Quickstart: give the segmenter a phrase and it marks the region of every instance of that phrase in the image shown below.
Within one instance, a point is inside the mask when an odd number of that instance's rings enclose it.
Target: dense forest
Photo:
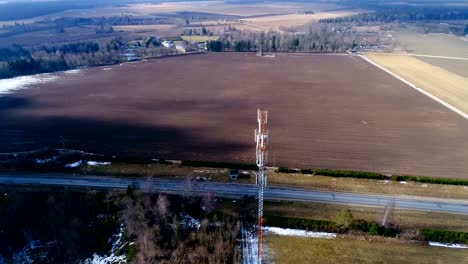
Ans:
[[[2,216],[9,216],[0,218],[0,263],[73,263],[78,260],[90,257],[95,253],[100,254],[105,254],[110,251],[111,245],[107,242],[110,237],[118,232],[120,225],[115,204],[109,200],[107,194],[98,192],[80,193],[75,193],[59,190],[52,192],[25,192],[4,190],[0,198],[0,212]]]
[[[242,204],[230,208],[232,210],[219,209],[217,205],[219,201],[212,193],[208,192],[203,197],[171,196],[155,193],[145,195],[130,185],[126,193],[116,193],[89,191],[85,192],[73,192],[61,189],[37,192],[28,192],[13,190],[3,190],[0,200],[0,214],[9,216],[0,219],[0,263],[88,263],[94,254],[107,257],[111,251],[116,256],[124,257],[128,263],[240,263],[241,258],[240,240],[240,212]]]

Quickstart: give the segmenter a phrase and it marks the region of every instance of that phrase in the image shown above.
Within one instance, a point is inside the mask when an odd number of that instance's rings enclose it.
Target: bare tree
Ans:
[[[166,218],[170,213],[169,209],[170,205],[170,203],[166,195],[162,194],[159,194],[156,204],[157,210],[157,214],[163,218]]]
[[[205,193],[204,193],[201,204],[201,208],[206,211],[209,212],[213,211],[215,209],[215,205],[216,206],[214,193],[211,190]]]
[[[189,197],[191,195],[194,183],[194,178],[190,176],[187,176],[184,181],[183,190],[183,194],[185,198]]]

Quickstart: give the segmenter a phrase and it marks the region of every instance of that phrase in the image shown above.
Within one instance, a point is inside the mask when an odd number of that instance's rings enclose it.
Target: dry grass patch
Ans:
[[[320,12],[312,14],[301,14],[301,13],[281,15],[276,15],[259,17],[243,19],[243,21],[255,26],[262,27],[269,29],[279,30],[283,27],[287,28],[290,27],[300,26],[308,23],[313,21],[317,21],[321,19],[339,17],[353,15],[363,11],[357,10],[338,10],[340,11]]]
[[[320,220],[335,221],[337,215],[343,209],[350,209],[355,219],[361,219],[373,222],[379,221],[384,212],[384,208],[357,206],[353,206],[337,204],[317,203],[293,202],[276,202],[266,201],[264,205],[264,211],[266,215],[275,215],[279,216]],[[444,213],[404,210],[394,209],[393,223],[403,230],[412,230],[424,228],[434,228],[448,230],[468,232],[468,227],[466,224],[468,221],[468,215],[464,215]]]
[[[417,57],[419,59],[425,62],[444,69],[448,71],[463,77],[468,78],[468,60],[458,60],[442,58]]]
[[[418,87],[423,89],[433,95],[454,106],[466,113],[468,113],[468,79],[452,73],[446,70],[431,65],[413,57],[400,55],[384,54],[370,53],[365,56],[373,61],[412,83]]]
[[[461,57],[468,58],[468,43],[461,38],[452,34],[421,34],[411,31],[394,31],[392,34],[398,42],[402,50],[412,53],[417,53],[421,54],[442,56]]]
[[[147,177],[170,178],[200,177],[211,178],[213,181],[224,182],[230,181],[229,176],[229,170],[220,168],[211,168],[197,167],[181,166],[165,164],[139,164],[117,163],[113,163],[109,165],[97,166],[84,166],[82,169],[83,173],[88,174],[119,176],[136,176]]]
[[[468,262],[468,250],[430,247],[422,245],[401,243],[394,241],[366,241],[342,239],[332,239],[334,240],[309,238],[284,237],[273,235],[265,235],[265,242],[266,246],[274,256],[276,263],[288,264],[307,263],[326,263],[330,264],[355,263],[371,263],[394,264],[409,263],[413,264],[438,263],[463,263]]]
[[[163,25],[131,25],[117,26],[113,26],[114,30],[118,31],[135,32],[141,32],[159,30],[167,30],[171,29],[175,27],[174,25],[165,24]]]
[[[268,171],[268,180],[270,185],[276,185],[303,188],[346,192],[373,193],[395,195],[424,196],[431,197],[455,199],[466,199],[468,196],[468,186],[460,186],[436,184],[428,184],[413,182],[402,183],[394,181],[372,180],[367,179],[341,178],[295,174],[287,174]]]
[[[199,42],[214,41],[219,39],[219,36],[181,36],[182,39],[187,41],[190,42]]]

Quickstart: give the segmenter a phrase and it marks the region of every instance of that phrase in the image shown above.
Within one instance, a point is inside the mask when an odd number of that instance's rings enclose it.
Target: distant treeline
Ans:
[[[58,59],[54,59],[50,60],[29,58],[25,59],[19,59],[11,61],[8,61],[6,70],[0,72],[0,77],[6,77],[22,75],[28,75],[49,72],[64,70],[68,69],[67,64],[63,56]]]
[[[0,48],[0,61],[4,61],[13,60],[17,58],[22,57],[29,56],[30,54],[31,53],[18,45],[14,45],[10,48]]]
[[[362,37],[350,31],[340,31],[334,30],[334,27],[325,23],[319,24],[311,24],[305,27],[304,31],[292,32],[249,32],[226,27],[222,32],[208,32],[208,34],[219,35],[221,39],[209,42],[207,46],[208,50],[216,52],[223,51],[250,52],[258,51],[269,52],[301,52],[332,53],[343,52],[357,46],[368,47],[377,46],[379,42],[378,36],[370,36]]]
[[[64,54],[71,53],[77,54],[82,53],[94,53],[99,51],[99,44],[95,42],[79,42],[77,43],[67,44],[57,47],[56,46],[52,47],[45,47],[45,46],[40,49],[42,49],[48,53],[54,53],[59,52]]]
[[[430,7],[398,7],[396,8],[383,8],[374,12],[366,13],[343,17],[322,19],[318,22],[327,23],[344,23],[367,22],[407,22],[430,21],[464,20],[468,19],[468,8],[462,7],[457,8],[453,7],[440,7],[436,8]]]
[[[99,62],[94,54],[100,51],[99,43],[94,42],[79,42],[57,46],[47,47],[45,46],[39,47],[29,51],[17,45],[12,46],[11,48],[0,48],[0,61],[3,61],[2,66],[0,69],[0,78],[5,78],[23,75],[27,75],[64,70],[75,67],[85,65],[99,64]]]

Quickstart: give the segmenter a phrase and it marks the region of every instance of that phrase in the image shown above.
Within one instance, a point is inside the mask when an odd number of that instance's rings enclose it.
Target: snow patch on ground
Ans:
[[[38,260],[40,261],[44,260],[47,256],[48,252],[48,248],[49,248],[56,244],[56,242],[55,241],[44,243],[38,240],[30,240],[23,248],[20,252],[13,253],[13,263],[36,263],[34,262]],[[32,259],[31,256],[35,256]]]
[[[241,234],[242,238],[241,242],[242,252],[242,264],[257,264],[258,262],[258,244],[257,233],[251,230],[246,230],[246,228],[242,226],[241,230]]]
[[[94,253],[92,258],[89,258],[84,261],[83,264],[116,264],[127,263],[127,260],[125,255],[116,255],[126,244],[127,243],[122,243],[122,238],[124,231],[123,225],[121,225],[119,233],[114,235],[113,236],[110,240],[110,241],[114,241],[112,244],[112,248],[109,256],[101,256],[95,253]]]
[[[109,165],[112,163],[110,162],[105,162],[91,161],[87,161],[87,165],[92,166],[100,166]]]
[[[14,91],[26,88],[31,85],[50,82],[55,80],[59,77],[49,74],[36,74],[38,75],[25,76],[21,76],[13,78],[5,79],[0,79],[0,95],[13,93]]]
[[[309,231],[296,229],[283,228],[275,227],[264,227],[263,229],[265,233],[269,233],[274,234],[285,236],[308,237],[315,238],[325,238],[329,239],[336,238],[337,234],[336,233],[318,232]]]
[[[48,163],[56,159],[54,158],[49,158],[47,159],[36,159],[35,162],[37,164],[43,164]]]
[[[64,166],[67,168],[74,168],[79,166],[83,163],[82,162],[81,160],[78,161],[73,163],[67,164]]]
[[[455,248],[464,249],[468,249],[468,245],[458,244],[443,243],[435,242],[429,242],[429,245],[432,246],[438,247]]]
[[[197,229],[197,231],[200,227],[200,221],[194,218],[187,214],[188,215],[181,215],[182,218],[181,225],[184,228]]]
[[[74,70],[69,70],[65,71],[65,73],[70,74],[79,74],[83,71],[80,69],[72,69]]]

